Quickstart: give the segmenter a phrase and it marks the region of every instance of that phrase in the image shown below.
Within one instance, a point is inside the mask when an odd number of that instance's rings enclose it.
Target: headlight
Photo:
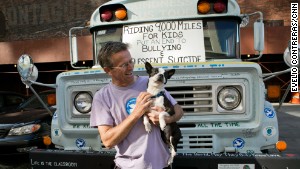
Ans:
[[[237,88],[233,87],[225,87],[221,89],[218,94],[218,102],[221,107],[226,110],[232,110],[238,107],[241,101],[241,96],[240,92]]]
[[[30,124],[32,125],[28,125],[16,128],[12,128],[9,132],[8,135],[21,135],[30,134],[35,132],[39,130],[40,129],[40,125],[38,124]]]
[[[89,113],[91,111],[92,103],[92,96],[87,92],[80,92],[75,96],[74,101],[74,105],[77,111],[83,114]]]

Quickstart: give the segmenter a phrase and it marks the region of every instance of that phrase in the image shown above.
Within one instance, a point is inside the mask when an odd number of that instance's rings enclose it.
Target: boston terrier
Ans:
[[[174,107],[164,94],[164,86],[171,77],[175,73],[175,69],[167,70],[165,70],[161,68],[155,68],[148,62],[146,62],[145,65],[146,70],[149,75],[149,80],[148,84],[147,91],[148,92],[153,95],[151,99],[154,99],[153,104],[153,106],[158,106],[164,109],[165,111],[160,113],[159,116],[159,121],[161,132],[162,139],[169,147],[171,155],[168,161],[168,166],[172,163],[177,150],[177,145],[181,137],[181,132],[179,126],[174,122],[170,124],[166,124],[165,120],[164,119],[165,116],[171,116],[175,114]],[[151,125],[147,116],[145,114],[143,117],[145,128],[148,133],[151,132]]]

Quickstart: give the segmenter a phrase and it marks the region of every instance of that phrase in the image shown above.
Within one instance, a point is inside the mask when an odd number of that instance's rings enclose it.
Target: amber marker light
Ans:
[[[198,5],[198,12],[202,14],[205,14],[209,12],[210,10],[210,4],[206,1],[201,1]]]
[[[278,141],[276,144],[276,149],[281,152],[286,150],[287,146],[286,142],[284,141]]]
[[[41,124],[34,124],[33,126],[32,124],[31,131],[33,133],[39,130],[41,126],[39,125]]]
[[[56,104],[56,95],[54,94],[48,94],[47,97],[47,101],[48,105],[52,106]]]
[[[45,136],[44,135],[43,140],[44,145],[48,146],[51,145],[52,142],[50,137],[49,136]]]
[[[120,20],[124,20],[127,16],[127,12],[126,9],[122,8],[120,8],[116,10],[115,13],[116,18]]]

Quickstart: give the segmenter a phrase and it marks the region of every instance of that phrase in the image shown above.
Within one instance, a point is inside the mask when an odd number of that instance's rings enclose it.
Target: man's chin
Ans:
[[[129,82],[134,81],[134,75],[132,74],[130,75],[125,75],[126,80],[125,78],[126,81],[131,81]]]

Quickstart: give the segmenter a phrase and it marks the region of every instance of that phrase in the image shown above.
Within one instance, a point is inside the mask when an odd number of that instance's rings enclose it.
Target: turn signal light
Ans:
[[[212,14],[223,13],[227,12],[227,6],[228,0],[199,0],[197,4],[198,15],[199,14]]]
[[[125,6],[121,4],[111,4],[113,5],[109,5],[100,7],[99,11],[100,15],[100,20],[104,22],[111,22],[119,20],[123,20],[127,18],[127,10]]]
[[[198,12],[202,14],[205,14],[209,12],[210,10],[210,4],[206,1],[200,1],[202,2],[198,3]]]
[[[48,146],[51,145],[52,142],[50,137],[49,136],[45,136],[44,135],[43,140],[44,145]]]
[[[285,141],[278,141],[276,144],[276,149],[281,152],[281,151],[285,151],[287,147],[287,145]]]
[[[115,11],[115,15],[117,19],[122,20],[126,18],[127,17],[127,13],[126,9],[122,8],[120,8]]]
[[[52,106],[56,104],[56,95],[54,94],[48,94],[47,97],[47,101],[48,105]]]

